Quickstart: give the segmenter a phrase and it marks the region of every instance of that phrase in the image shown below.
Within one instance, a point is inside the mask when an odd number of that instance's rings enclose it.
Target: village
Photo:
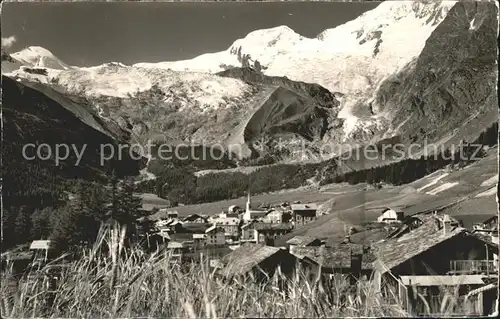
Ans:
[[[494,313],[497,309],[498,271],[498,216],[493,216],[469,229],[463,227],[463,223],[446,214],[440,214],[434,211],[405,216],[403,212],[385,208],[372,224],[384,229],[387,236],[383,239],[361,244],[352,242],[351,237],[363,235],[352,228],[347,229],[343,242],[332,244],[312,236],[295,236],[285,242],[279,241],[281,237],[317,219],[318,204],[312,203],[285,203],[278,206],[256,209],[252,208],[249,194],[245,209],[235,206],[229,207],[227,211],[211,217],[194,214],[180,219],[174,210],[167,213],[167,217],[156,222],[157,233],[150,235],[149,243],[156,248],[163,245],[175,260],[206,260],[221,277],[226,279],[250,277],[258,281],[276,279],[276,272],[290,279],[297,270],[306,271],[310,279],[318,281],[326,288],[336,285],[349,286],[356,290],[363,286],[370,285],[384,297],[400,304],[412,315],[439,314],[448,294],[459,294],[455,304],[449,304],[449,313],[456,315],[486,315]]]
[[[143,234],[144,249],[151,252],[163,251],[168,254],[171,262],[181,265],[193,262],[206,262],[222,279],[249,278],[261,282],[269,281],[278,282],[281,288],[287,284],[277,277],[291,279],[298,270],[306,273],[309,279],[316,282],[326,289],[336,286],[349,287],[355,291],[367,286],[372,287],[386,299],[399,304],[411,315],[439,314],[449,293],[458,295],[459,300],[449,305],[451,314],[464,315],[489,315],[497,310],[498,270],[498,216],[494,216],[468,229],[463,227],[462,222],[446,214],[440,214],[432,211],[405,216],[403,212],[393,210],[389,208],[382,210],[380,216],[372,224],[386,231],[383,239],[361,242],[353,238],[364,234],[352,228],[346,230],[344,241],[333,244],[313,236],[294,236],[284,242],[282,237],[318,219],[318,205],[314,203],[286,203],[273,207],[252,208],[250,193],[244,209],[234,205],[217,215],[208,216],[194,214],[181,218],[175,210],[163,209],[165,217],[157,220],[152,228]],[[31,248],[39,260],[46,260],[50,255],[50,240],[33,241]]]

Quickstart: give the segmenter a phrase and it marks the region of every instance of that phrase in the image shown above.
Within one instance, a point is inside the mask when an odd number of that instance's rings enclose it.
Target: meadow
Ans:
[[[102,228],[98,239],[92,248],[82,249],[80,258],[61,267],[63,257],[49,263],[40,269],[32,269],[20,279],[14,279],[10,271],[2,271],[1,306],[3,317],[27,318],[32,317],[156,317],[167,318],[266,317],[316,317],[407,316],[399,305],[385,302],[367,287],[356,293],[346,293],[346,286],[336,285],[327,289],[298,270],[288,282],[286,290],[280,290],[271,281],[267,284],[260,284],[250,281],[244,282],[236,280],[225,281],[220,278],[204,262],[182,266],[172,263],[168,254],[159,252],[147,254],[138,247],[125,248],[123,232],[116,228]],[[60,269],[57,282],[51,284],[47,273],[56,267]]]

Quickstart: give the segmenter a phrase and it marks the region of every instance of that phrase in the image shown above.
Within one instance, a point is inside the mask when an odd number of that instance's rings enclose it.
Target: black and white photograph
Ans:
[[[498,52],[499,6],[496,1],[389,0],[380,1],[179,1],[4,1],[1,5],[1,246],[0,309],[2,318],[253,318],[458,317],[499,316],[499,149]]]

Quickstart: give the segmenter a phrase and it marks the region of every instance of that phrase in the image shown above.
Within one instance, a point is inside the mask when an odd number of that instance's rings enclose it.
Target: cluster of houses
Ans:
[[[279,247],[263,244],[254,244],[246,243],[213,263],[222,277],[230,278],[250,276],[255,280],[270,280],[278,271],[283,276],[293,278],[298,268],[326,289],[332,286],[349,286],[357,290],[362,286],[368,286],[390,303],[399,304],[412,315],[437,315],[445,312],[449,315],[485,315],[495,313],[498,308],[498,216],[494,216],[470,229],[463,228],[461,223],[448,215],[430,213],[413,215],[396,222],[390,216],[401,218],[401,214],[385,211],[380,215],[390,219],[383,221],[389,223],[398,223],[398,227],[385,238],[367,245],[353,243],[346,241],[337,244],[329,245],[318,238],[307,236],[297,236],[287,241],[285,246]]]
[[[250,193],[244,210],[234,205],[217,215],[209,216],[193,214],[180,219],[176,211],[165,210],[165,217],[156,222],[154,231],[147,234],[147,244],[152,249],[156,249],[160,246],[164,246],[173,252],[176,257],[188,256],[193,252],[225,247],[230,249],[245,243],[249,243],[273,245],[273,240],[290,232],[294,229],[316,220],[317,207],[315,203],[302,204],[302,203],[284,204],[274,207],[252,208]]]
[[[153,231],[146,234],[147,247],[153,250],[164,249],[170,254],[173,262],[201,258],[209,261],[210,266],[221,279],[263,281],[275,280],[281,289],[300,271],[325,290],[341,286],[348,287],[359,294],[360,288],[368,287],[388,302],[400,305],[411,315],[436,316],[444,311],[449,315],[489,315],[498,311],[499,234],[497,214],[467,230],[461,222],[448,215],[435,212],[420,213],[405,217],[403,213],[388,208],[382,211],[376,222],[387,226],[390,231],[383,238],[364,243],[355,243],[349,238],[363,234],[349,231],[344,241],[333,243],[311,236],[295,236],[285,242],[276,240],[297,228],[317,219],[317,204],[294,203],[259,209],[252,208],[249,194],[245,209],[232,205],[227,211],[214,216],[195,214],[180,218],[175,211],[166,212],[166,218],[156,221]],[[30,248],[39,259],[47,259],[50,241],[35,241]]]
[[[311,236],[296,236],[285,242],[276,240],[297,228],[317,219],[317,205],[296,203],[269,208],[253,209],[249,195],[245,210],[233,205],[225,212],[211,217],[194,214],[181,219],[173,212],[167,214],[167,218],[157,222],[156,226],[166,248],[179,258],[208,249],[220,249],[217,253],[206,255],[218,276],[227,279],[240,278],[244,280],[250,276],[253,281],[263,281],[275,278],[278,272],[282,278],[293,278],[297,270],[303,271],[310,279],[326,288],[342,285],[357,290],[366,285],[390,302],[400,305],[412,315],[437,315],[445,311],[451,315],[482,315],[494,313],[498,307],[498,216],[493,216],[467,230],[461,222],[448,215],[429,212],[406,216],[401,212],[388,208],[382,211],[375,223],[386,225],[386,229],[391,229],[381,239],[362,244],[351,241],[349,237],[362,236],[362,232],[354,233],[349,231],[344,241],[333,243]]]

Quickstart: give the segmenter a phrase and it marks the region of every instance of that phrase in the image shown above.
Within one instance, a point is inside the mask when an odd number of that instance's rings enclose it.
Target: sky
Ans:
[[[224,51],[237,39],[242,38],[251,31],[283,25],[287,25],[303,36],[314,37],[322,31],[354,19],[362,13],[375,7],[379,3],[367,2],[269,2],[251,3],[247,2],[209,3],[142,3],[132,2],[126,3],[85,2],[81,3],[3,3],[1,19],[2,35],[2,46],[6,46],[6,52],[15,52],[32,45],[43,46],[69,65],[84,66],[97,65],[108,62],[121,62],[127,64],[146,62],[172,61],[192,58],[204,53]]]

